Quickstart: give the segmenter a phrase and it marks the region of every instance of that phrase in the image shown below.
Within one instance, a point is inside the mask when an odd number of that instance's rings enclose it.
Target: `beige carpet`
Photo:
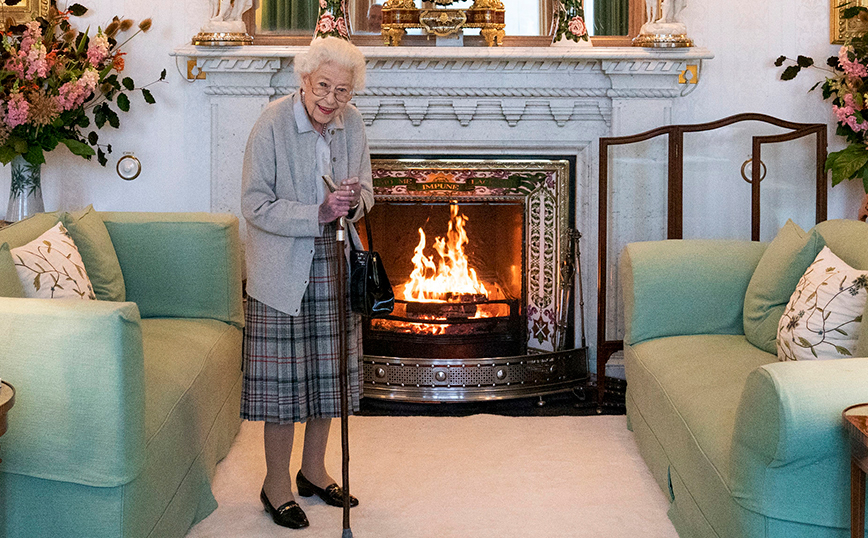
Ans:
[[[467,417],[351,417],[350,422],[351,464],[351,491],[361,502],[352,512],[351,526],[354,538],[497,538],[572,537],[605,538],[678,538],[666,515],[667,502],[642,461],[624,416],[572,417],[512,417],[478,415]],[[262,423],[244,423],[227,458],[219,464],[213,486],[220,507],[190,531],[187,538],[258,537],[341,538],[343,510],[325,505],[317,498],[297,498],[312,524],[308,529],[290,530],[274,525],[262,508],[258,496],[265,470],[262,448]],[[335,420],[327,458],[333,476],[340,477],[340,430]],[[299,425],[291,470],[295,474],[300,464],[301,438]]]

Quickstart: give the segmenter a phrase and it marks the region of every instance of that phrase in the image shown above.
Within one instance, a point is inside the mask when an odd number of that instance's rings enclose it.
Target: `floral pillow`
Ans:
[[[853,356],[855,351],[864,308],[868,297],[868,271],[860,271],[851,267],[833,253],[828,247],[824,247],[802,277],[786,308],[779,324],[777,343],[779,360],[820,360],[843,358]]]
[[[17,248],[11,249],[11,254],[26,297],[33,298],[60,298],[95,299],[95,295],[78,250],[68,232],[60,221],[56,225],[31,242]]]

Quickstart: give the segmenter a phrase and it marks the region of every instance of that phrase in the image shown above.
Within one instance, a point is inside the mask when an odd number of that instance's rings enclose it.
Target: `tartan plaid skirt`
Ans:
[[[241,417],[248,420],[281,423],[304,422],[311,418],[332,418],[340,416],[339,365],[339,319],[335,277],[337,257],[335,251],[334,226],[328,226],[322,237],[315,238],[315,251],[308,285],[297,316],[291,316],[248,296],[245,316],[246,324],[243,342],[243,382],[241,402]],[[348,362],[350,397],[349,412],[358,411],[361,388],[359,365],[361,346],[361,317],[351,311],[347,294]]]

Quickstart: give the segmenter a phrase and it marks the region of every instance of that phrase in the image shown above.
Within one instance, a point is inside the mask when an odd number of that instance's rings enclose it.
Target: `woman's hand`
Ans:
[[[358,177],[351,177],[342,181],[339,190],[348,191],[352,196],[350,203],[350,207],[353,208],[359,204],[361,199],[361,187]]]
[[[341,217],[346,217],[352,204],[353,194],[348,190],[343,190],[342,186],[339,190],[327,194],[325,199],[319,207],[319,224],[325,224],[331,222]]]

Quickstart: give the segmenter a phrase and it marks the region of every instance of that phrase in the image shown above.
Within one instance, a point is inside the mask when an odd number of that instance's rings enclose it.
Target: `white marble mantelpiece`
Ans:
[[[596,151],[598,137],[632,134],[670,123],[672,102],[696,86],[679,83],[679,75],[692,64],[701,70],[703,60],[714,58],[709,50],[698,48],[659,50],[624,47],[361,47],[367,61],[367,85],[352,100],[365,119],[371,154],[430,155],[568,156],[576,158],[576,224],[583,235],[583,274],[586,304],[595,305],[597,196]],[[186,122],[191,139],[210,140],[211,209],[240,214],[241,167],[246,139],[262,108],[271,100],[296,91],[297,84],[292,61],[308,47],[256,46],[221,48],[186,46],[175,49],[173,55],[195,61],[196,68],[205,74],[205,80],[194,81],[192,94],[208,103],[211,114]],[[591,307],[586,314],[588,340],[595,334],[595,316]]]

